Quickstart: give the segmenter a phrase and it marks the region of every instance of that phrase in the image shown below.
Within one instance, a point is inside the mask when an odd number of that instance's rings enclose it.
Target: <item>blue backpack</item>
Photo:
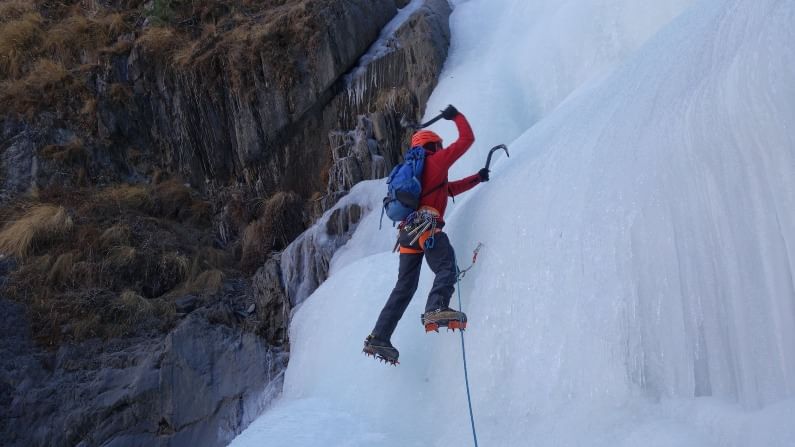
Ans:
[[[425,157],[425,149],[418,146],[410,149],[404,156],[404,161],[393,168],[388,178],[387,183],[388,188],[387,195],[383,200],[382,217],[384,212],[394,222],[401,222],[410,214],[418,208],[422,190],[421,180]]]

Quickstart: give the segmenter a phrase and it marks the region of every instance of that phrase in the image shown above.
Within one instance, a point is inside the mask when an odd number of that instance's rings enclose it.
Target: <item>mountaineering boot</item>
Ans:
[[[448,307],[424,313],[421,317],[422,324],[424,325],[426,332],[437,331],[441,327],[446,327],[453,330],[457,329],[464,330],[467,324],[467,318],[464,313]]]
[[[370,355],[381,361],[385,361],[395,366],[399,364],[398,359],[399,353],[397,349],[393,347],[389,341],[384,341],[377,338],[372,334],[367,336],[364,345],[363,351],[366,355]]]

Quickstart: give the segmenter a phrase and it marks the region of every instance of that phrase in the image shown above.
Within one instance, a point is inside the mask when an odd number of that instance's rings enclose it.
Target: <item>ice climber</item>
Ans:
[[[418,286],[422,261],[424,257],[435,276],[421,320],[427,331],[436,330],[440,327],[465,329],[467,318],[464,313],[449,307],[458,273],[454,251],[444,230],[444,215],[448,199],[468,190],[478,184],[489,180],[489,170],[485,167],[477,173],[456,181],[448,182],[448,170],[474,143],[474,135],[466,118],[451,105],[442,112],[442,118],[454,121],[460,137],[447,148],[443,148],[442,139],[433,131],[421,130],[412,135],[411,148],[424,147],[425,157],[421,180],[422,190],[417,211],[412,213],[398,225],[399,267],[397,282],[379,316],[374,328],[365,341],[363,352],[393,364],[397,363],[399,352],[391,343],[391,336],[404,313]]]

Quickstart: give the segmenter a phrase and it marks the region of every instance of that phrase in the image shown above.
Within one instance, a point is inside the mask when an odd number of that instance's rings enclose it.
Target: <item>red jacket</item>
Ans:
[[[457,126],[459,137],[456,141],[446,148],[434,152],[426,151],[422,179],[423,191],[419,203],[420,207],[427,206],[431,207],[438,211],[442,222],[444,217],[448,196],[453,197],[472,188],[481,182],[479,175],[475,174],[453,182],[448,182],[448,170],[471,146],[474,141],[474,136],[471,128],[464,115],[459,113],[453,120]]]

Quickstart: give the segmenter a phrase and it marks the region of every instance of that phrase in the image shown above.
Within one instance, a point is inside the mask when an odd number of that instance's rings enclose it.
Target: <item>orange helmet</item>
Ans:
[[[411,141],[411,147],[423,146],[428,143],[432,142],[437,143],[440,145],[442,144],[442,138],[434,132],[427,130],[421,130],[413,134]]]

